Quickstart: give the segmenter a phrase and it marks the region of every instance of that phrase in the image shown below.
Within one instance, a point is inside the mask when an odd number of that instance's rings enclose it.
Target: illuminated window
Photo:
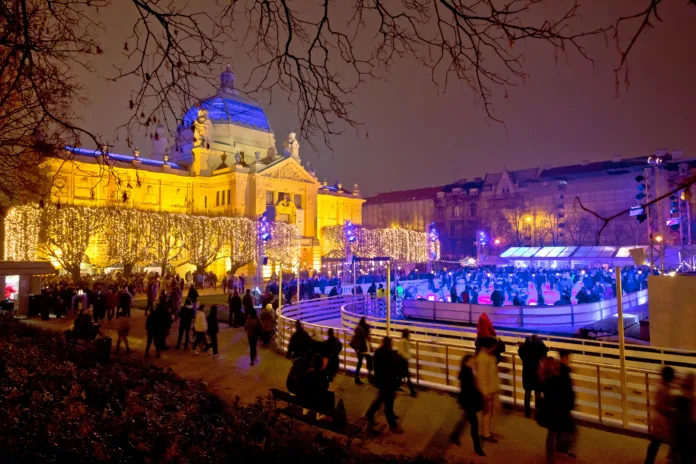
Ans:
[[[301,209],[302,207],[302,198],[300,194],[295,194],[294,197],[294,201],[296,208]]]
[[[266,191],[266,205],[274,205],[274,192],[272,191]]]
[[[461,206],[455,206],[453,210],[453,213],[454,217],[460,217],[461,215]]]

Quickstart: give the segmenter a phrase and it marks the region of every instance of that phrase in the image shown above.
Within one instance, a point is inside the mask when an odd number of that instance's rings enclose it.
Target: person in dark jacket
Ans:
[[[460,392],[458,398],[458,402],[463,411],[463,415],[457,423],[450,437],[450,441],[459,447],[460,443],[460,436],[465,427],[467,422],[471,425],[471,435],[475,453],[480,456],[485,456],[481,444],[481,439],[479,433],[479,426],[477,414],[483,407],[483,396],[477,386],[472,367],[474,357],[468,354],[463,357],[459,376],[460,384]]]
[[[247,289],[242,301],[245,313],[246,318],[248,318],[250,314],[254,313],[255,315],[257,311],[255,311],[253,299],[250,292],[250,289]]]
[[[479,287],[475,286],[472,291],[471,294],[471,298],[470,300],[471,304],[478,304],[479,302],[479,295],[478,288]]]
[[[118,300],[119,302],[119,310],[116,315],[117,319],[119,316],[119,312],[121,316],[130,317],[130,313],[132,301],[133,298],[131,293],[129,292],[127,287],[123,287],[119,292]]]
[[[290,339],[286,356],[290,359],[297,359],[303,356],[306,352],[310,350],[313,342],[311,337],[304,329],[301,323],[298,319],[295,323],[296,329]]]
[[[199,296],[199,295],[195,287],[195,285],[191,285],[188,292],[187,297],[191,302],[195,310],[196,307],[197,309],[197,300]]]
[[[450,289],[450,298],[452,303],[457,303],[459,302],[458,293],[457,289],[456,284],[452,284],[451,288]]]
[[[185,334],[185,340],[184,349],[188,351],[189,340],[189,336],[193,319],[195,318],[193,307],[191,300],[187,299],[184,306],[181,309],[179,313],[179,330],[178,339],[176,347],[177,350],[180,349],[182,339]]]
[[[694,384],[696,380],[696,375],[692,373],[688,373],[682,381],[681,390],[681,394],[675,398],[676,421],[674,431],[674,450],[679,459],[680,464],[696,464],[696,410],[694,398]]]
[[[504,293],[498,288],[496,287],[494,291],[492,293],[490,297],[491,302],[494,307],[501,307],[504,305],[505,297]]]
[[[257,353],[257,344],[259,336],[261,333],[261,327],[260,322],[257,315],[253,310],[247,318],[245,325],[245,330],[248,340],[250,348],[250,365],[254,365],[256,361]]]
[[[360,384],[364,383],[360,379],[360,373],[364,359],[366,359],[368,374],[369,377],[372,372],[372,368],[373,360],[370,354],[371,345],[370,332],[370,328],[366,321],[365,317],[362,317],[355,328],[353,337],[350,343],[351,348],[355,350],[358,360],[355,373],[355,383]]]
[[[333,411],[335,404],[335,396],[333,392],[329,391],[329,382],[326,373],[323,369],[323,360],[322,355],[317,353],[313,355],[309,369],[304,373],[302,389],[300,395],[306,405],[323,412],[329,412]],[[319,415],[316,419],[322,419]]]
[[[558,373],[545,380],[544,392],[544,406],[548,431],[546,443],[546,451],[547,463],[552,463],[556,451],[572,456],[572,451],[575,435],[575,425],[571,413],[575,405],[575,394],[570,376],[569,355],[568,351],[561,351],[558,366]]]
[[[235,291],[230,295],[228,299],[229,311],[229,318],[228,325],[232,327],[236,328],[244,324],[244,318],[242,310],[242,300],[237,290],[233,290]]]
[[[106,315],[106,296],[101,287],[99,287],[94,295],[94,304],[93,308],[94,319],[97,323],[105,319]]]
[[[149,357],[149,352],[151,345],[154,342],[156,353],[156,358],[160,358],[160,349],[159,344],[157,340],[158,336],[158,323],[156,311],[152,311],[146,318],[146,323],[147,341],[146,348],[145,357]]]
[[[538,373],[539,363],[542,358],[546,357],[549,350],[536,334],[527,338],[518,351],[519,356],[522,361],[523,367],[523,387],[525,392],[524,399],[525,417],[531,418],[531,395],[534,391],[535,405],[536,407],[541,395],[541,386],[539,382]]]
[[[217,313],[217,305],[212,305],[207,321],[208,323],[207,333],[211,340],[209,347],[212,347],[213,351],[213,357],[218,356],[218,342],[217,338],[219,330],[218,324]]]
[[[373,401],[366,413],[366,417],[370,427],[374,427],[375,423],[374,416],[384,403],[385,415],[391,430],[395,433],[401,433],[394,410],[394,403],[397,390],[400,386],[402,378],[405,376],[404,371],[405,366],[402,359],[392,348],[391,338],[384,337],[381,347],[376,351],[374,356],[375,370],[375,382],[378,389],[378,395]]]
[[[327,340],[323,342],[323,356],[328,359],[326,370],[326,374],[329,382],[332,382],[339,368],[340,363],[339,354],[342,350],[342,345],[335,336],[333,328],[329,328],[328,331],[328,336]]]
[[[302,391],[305,372],[310,368],[312,359],[314,354],[310,351],[307,351],[303,356],[294,360],[286,380],[286,387],[289,392],[296,395],[300,395]]]

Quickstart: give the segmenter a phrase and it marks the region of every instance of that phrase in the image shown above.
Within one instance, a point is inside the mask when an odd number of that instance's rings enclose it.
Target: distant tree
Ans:
[[[256,223],[248,218],[240,217],[230,217],[226,218],[221,218],[222,224],[222,232],[225,243],[223,250],[229,260],[230,264],[229,272],[234,273],[240,268],[248,263],[255,262],[257,253],[256,242]]]
[[[152,249],[158,238],[152,229],[154,218],[158,213],[119,208],[110,208],[108,212],[108,224],[106,228],[107,240],[107,256],[111,263],[119,263],[123,265],[125,277],[130,276],[134,267],[139,264],[152,262]]]
[[[54,205],[49,205],[42,210],[39,243],[39,253],[47,258],[54,260],[64,269],[70,273],[75,282],[79,281],[81,264],[86,261],[86,252],[91,242],[106,225],[106,209],[81,206],[66,206],[58,207]]]
[[[182,259],[184,235],[184,229],[186,225],[182,219],[182,215],[171,213],[159,213],[152,216],[149,230],[155,239],[152,244],[151,251],[154,261],[160,267],[160,271],[162,276],[166,275],[167,266],[176,264]]]
[[[207,218],[194,216],[183,216],[181,219],[183,232],[182,245],[185,252],[187,262],[196,266],[196,271],[202,273],[214,262],[220,258],[219,253],[225,242],[222,218],[214,217]]]

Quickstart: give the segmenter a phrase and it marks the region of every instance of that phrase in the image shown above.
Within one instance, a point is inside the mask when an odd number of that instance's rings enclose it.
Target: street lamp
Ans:
[[[663,241],[663,237],[660,235],[659,235],[655,237],[655,240],[659,243],[661,243]]]
[[[500,245],[501,241],[500,243],[500,239],[495,239],[494,242],[495,245]]]
[[[525,218],[526,222],[529,222],[527,223],[531,222],[532,219],[531,216],[526,216]]]

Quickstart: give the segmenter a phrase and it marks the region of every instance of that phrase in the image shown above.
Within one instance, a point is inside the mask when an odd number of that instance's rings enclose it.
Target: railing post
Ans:
[[[602,411],[601,390],[600,369],[599,365],[596,366],[597,378],[597,384],[598,406],[598,419],[601,424],[602,422]]]
[[[520,306],[519,309],[519,315],[520,323],[520,327],[524,327],[524,317],[523,306]]]
[[[416,380],[418,385],[420,380],[419,371],[419,343],[417,339],[416,341]]]
[[[446,355],[446,361],[445,359],[446,367],[446,385],[449,385],[449,362],[448,349],[448,345],[445,345]]]
[[[471,302],[470,304],[469,302],[469,324],[473,324],[472,306]]]
[[[575,326],[574,308],[574,306],[571,299],[570,309],[571,311],[571,326]]]
[[[648,433],[650,433],[651,429],[651,415],[650,392],[649,379],[649,375],[646,371],[645,376],[646,396],[647,418]]]
[[[348,342],[347,340],[348,336],[348,332],[344,330],[343,329],[344,339],[343,350],[344,366],[344,370],[348,371],[347,360],[347,354]]]
[[[517,406],[517,398],[516,391],[517,393],[516,384],[516,356],[513,352],[512,357],[512,361],[513,368],[512,373],[512,377],[513,399],[513,404]],[[537,400],[535,395],[535,404]]]

